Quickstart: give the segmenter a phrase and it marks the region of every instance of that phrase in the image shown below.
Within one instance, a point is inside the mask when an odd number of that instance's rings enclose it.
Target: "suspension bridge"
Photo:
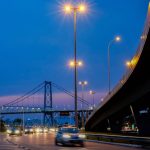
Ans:
[[[0,107],[0,115],[27,114],[43,114],[43,125],[46,126],[54,126],[54,122],[56,126],[56,123],[55,116],[70,116],[71,113],[73,117],[74,115],[74,109],[69,108],[65,108],[61,107],[59,108],[56,106],[54,106],[55,97],[53,93],[54,93],[55,90],[57,90],[63,93],[72,98],[74,98],[74,94],[70,92],[64,88],[60,86],[55,83],[49,81],[45,81],[41,83],[34,88],[23,95],[5,104]],[[92,110],[90,107],[90,105],[86,100],[81,98],[82,97],[78,97],[78,102],[84,104],[84,107],[79,109],[78,112],[78,116],[80,117],[84,117],[84,121],[85,120],[87,119]]]

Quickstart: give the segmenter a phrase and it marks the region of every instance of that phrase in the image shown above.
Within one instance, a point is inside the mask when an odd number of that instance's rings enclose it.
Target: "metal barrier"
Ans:
[[[131,144],[142,145],[140,146],[145,147],[150,146],[150,137],[146,137],[130,136],[115,135],[101,134],[89,134],[87,133],[86,135],[87,139],[99,141],[111,142],[118,143]]]

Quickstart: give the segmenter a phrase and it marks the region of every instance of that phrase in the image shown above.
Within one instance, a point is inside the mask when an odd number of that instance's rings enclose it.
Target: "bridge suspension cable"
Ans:
[[[5,106],[14,105],[15,104],[23,101],[34,94],[41,90],[44,86],[44,82],[43,82],[28,92],[23,95],[24,96],[19,97],[14,100],[3,105],[5,108]]]
[[[23,95],[24,96],[19,97],[14,100],[3,105],[4,107],[9,106],[11,106],[19,103],[24,101],[25,100],[38,92],[44,88],[44,82],[41,83],[31,90]],[[51,82],[52,86],[61,91],[72,97],[74,97],[74,94],[72,93],[60,86],[55,83]],[[78,96],[78,101],[82,102],[88,106],[90,105],[90,103]]]
[[[74,94],[70,92],[62,87],[52,82],[52,84],[53,86],[61,91],[65,92],[66,94],[72,97],[74,97]],[[78,96],[78,98],[77,96],[78,100],[89,106],[90,104],[90,103]]]

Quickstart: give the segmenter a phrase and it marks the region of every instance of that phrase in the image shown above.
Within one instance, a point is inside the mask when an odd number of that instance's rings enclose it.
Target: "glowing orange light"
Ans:
[[[132,65],[130,61],[127,61],[126,64],[127,67],[131,67]]]
[[[82,61],[78,61],[76,64],[79,68],[80,67],[83,66],[83,62]],[[74,67],[75,65],[75,62],[73,60],[69,62],[69,66],[71,67]]]
[[[68,4],[64,6],[64,10],[66,13],[70,13],[72,10],[72,6]]]
[[[131,61],[131,64],[134,66],[136,66],[137,62],[138,64],[139,57],[135,56]]]
[[[75,65],[74,61],[70,61],[69,64],[70,67],[74,67]]]
[[[86,10],[86,6],[84,4],[80,4],[79,7],[78,7],[80,12],[85,12]]]
[[[64,12],[67,13],[71,13],[73,11],[79,12],[83,13],[86,12],[87,8],[85,4],[79,4],[78,6],[74,6],[70,4],[65,4],[63,7]]]

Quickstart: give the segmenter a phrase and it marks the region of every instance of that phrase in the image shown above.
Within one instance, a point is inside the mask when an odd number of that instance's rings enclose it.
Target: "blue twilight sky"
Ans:
[[[71,15],[67,16],[61,12],[60,5],[66,1],[60,0],[0,0],[0,97],[1,95],[0,102],[2,102],[4,97],[7,96],[21,95],[25,92],[31,89],[38,84],[46,80],[55,82],[56,83],[73,92],[73,70],[67,67],[68,61],[73,58],[73,19]],[[113,44],[111,48],[111,61],[112,87],[117,83],[124,73],[126,69],[125,64],[125,60],[131,59],[135,52],[138,45],[143,28],[148,6],[148,0],[128,0],[124,1],[120,0],[85,0],[89,5],[89,10],[88,14],[78,15],[77,32],[77,41],[78,59],[83,60],[84,62],[84,67],[79,69],[78,76],[78,80],[87,80],[89,84],[85,90],[93,89],[98,92],[105,93],[107,90],[107,48],[109,41],[113,39],[117,35],[121,35],[123,40],[119,43]],[[72,0],[72,2],[82,2],[79,0]]]

